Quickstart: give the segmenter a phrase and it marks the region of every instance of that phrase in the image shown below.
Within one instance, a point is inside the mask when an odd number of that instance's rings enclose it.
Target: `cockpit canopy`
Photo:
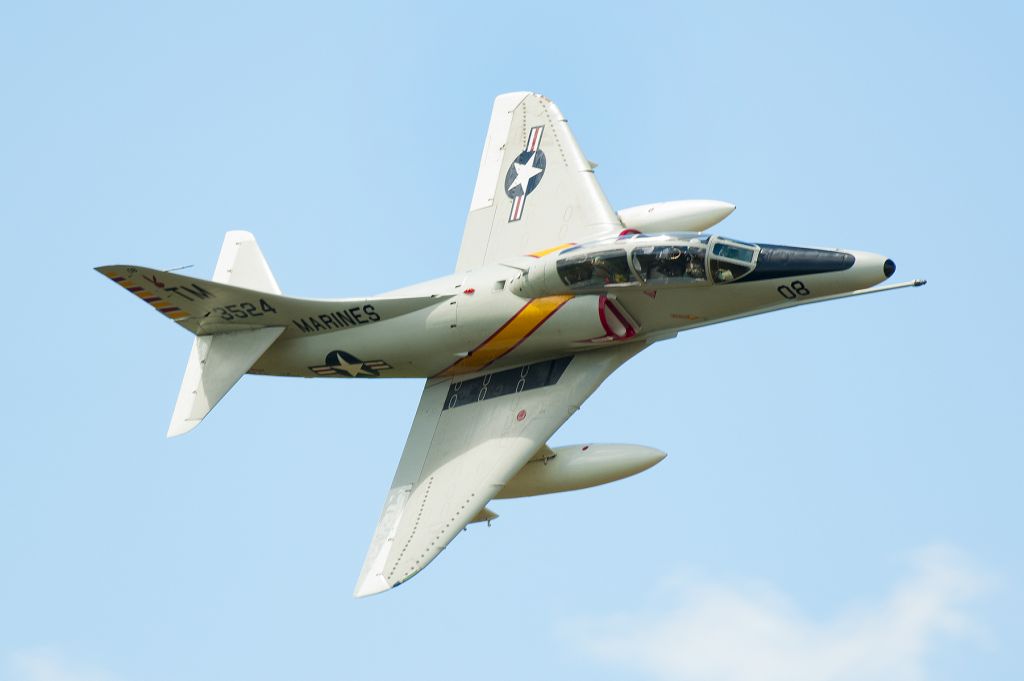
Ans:
[[[759,247],[739,242],[733,242],[717,239],[712,244],[709,260],[712,277],[715,283],[724,283],[738,279],[746,275],[754,268]]]
[[[706,247],[702,243],[692,242],[688,244],[645,245],[634,249],[632,255],[633,266],[645,283],[660,284],[704,282],[706,278]]]
[[[756,246],[718,237],[679,235],[638,235],[586,248],[576,247],[563,251],[556,264],[557,274],[562,283],[571,290],[589,290],[646,285],[659,286],[689,284],[726,283],[740,279],[755,267],[758,251]]]
[[[614,249],[575,253],[559,259],[557,263],[558,274],[564,284],[573,289],[583,289],[628,286],[638,284],[636,276],[630,268],[625,249]]]

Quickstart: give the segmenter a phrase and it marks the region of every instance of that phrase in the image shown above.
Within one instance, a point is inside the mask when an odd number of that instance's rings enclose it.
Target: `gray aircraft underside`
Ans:
[[[881,286],[896,270],[891,259],[861,251],[749,243],[704,232],[734,210],[732,204],[704,200],[676,201],[613,212],[557,106],[535,93],[509,93],[496,98],[455,274],[369,298],[314,301],[283,296],[253,236],[246,232],[228,232],[211,281],[138,266],[109,265],[97,269],[196,336],[167,436],[180,435],[194,428],[245,373],[313,378],[425,378],[423,395],[356,587],[357,597],[377,593],[402,583],[426,566],[467,524],[497,517],[485,505],[492,499],[550,493],[597,485],[631,475],[658,463],[665,453],[643,446],[588,444],[549,448],[546,442],[611,372],[642,349],[687,329],[809,303],[923,284],[920,280]]]

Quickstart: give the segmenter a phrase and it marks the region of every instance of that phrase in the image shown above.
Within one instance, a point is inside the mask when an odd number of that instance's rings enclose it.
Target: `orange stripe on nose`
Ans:
[[[556,295],[532,299],[501,327],[478,347],[446,369],[439,373],[436,377],[446,377],[479,371],[513,350],[535,331],[563,305],[574,296],[568,295]]]

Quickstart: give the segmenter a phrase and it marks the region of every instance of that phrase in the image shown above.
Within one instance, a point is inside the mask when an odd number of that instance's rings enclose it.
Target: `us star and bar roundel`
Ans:
[[[507,196],[513,200],[508,221],[513,222],[521,219],[525,204],[526,198],[539,184],[543,176],[546,166],[546,158],[540,146],[544,125],[532,127],[528,136],[526,148],[514,160],[507,172],[505,180],[505,191]]]
[[[325,364],[308,367],[312,372],[321,376],[366,377],[379,377],[382,371],[394,368],[387,362],[380,359],[364,361],[347,352],[340,350],[334,350],[326,355]]]

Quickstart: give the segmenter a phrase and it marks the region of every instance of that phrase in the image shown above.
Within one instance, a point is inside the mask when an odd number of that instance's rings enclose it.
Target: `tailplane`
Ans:
[[[255,363],[282,333],[284,327],[268,327],[260,329],[245,330],[195,337],[166,437],[174,437],[188,432],[197,426],[220,400]]]
[[[233,231],[226,234],[212,281],[131,265],[113,265],[95,268],[100,272],[196,336],[189,358],[167,435],[172,437],[192,430],[277,340],[310,336],[383,321],[436,304],[449,296],[410,298],[381,297],[339,300],[315,300],[283,296],[277,283],[252,234],[242,231]]]

